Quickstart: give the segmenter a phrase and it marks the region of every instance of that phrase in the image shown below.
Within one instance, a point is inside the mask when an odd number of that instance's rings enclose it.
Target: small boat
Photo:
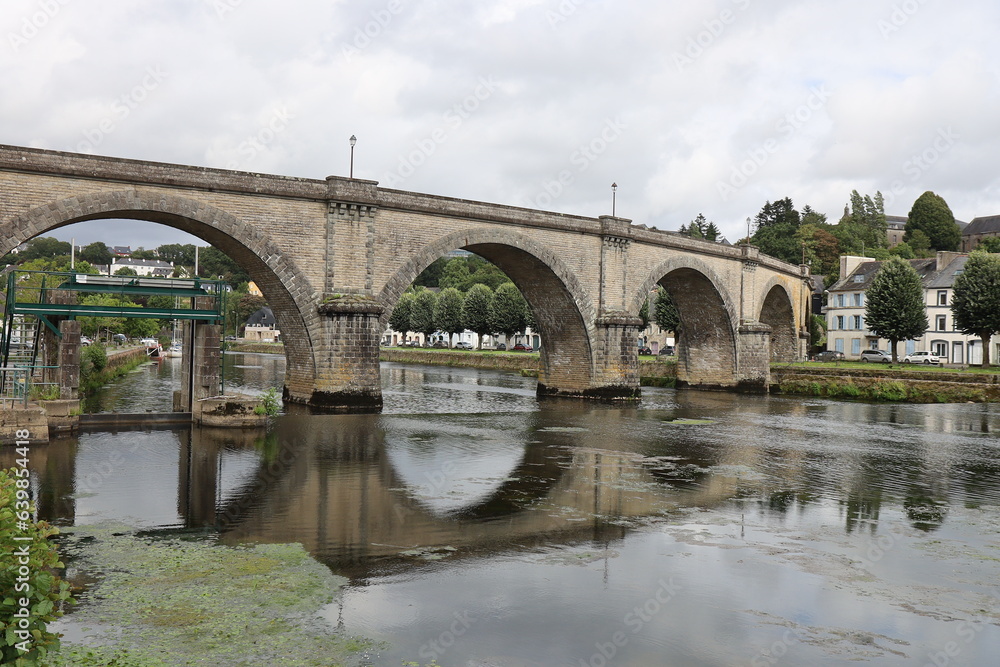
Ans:
[[[162,352],[163,356],[171,358],[176,358],[182,356],[182,349],[180,344],[174,343],[164,352]]]
[[[147,356],[151,358],[159,358],[163,357],[163,351],[162,347],[158,341],[154,339],[143,339],[142,343],[145,345],[145,351]]]

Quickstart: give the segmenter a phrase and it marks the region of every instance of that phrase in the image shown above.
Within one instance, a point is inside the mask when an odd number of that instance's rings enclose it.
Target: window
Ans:
[[[837,295],[837,303],[838,307],[844,307],[845,303],[844,294],[843,295],[842,293]]]
[[[853,296],[853,306],[858,307],[862,306],[863,303],[862,298],[863,297],[862,293],[855,293],[851,296]]]
[[[857,330],[862,330],[862,315],[854,315],[853,318],[852,329]]]
[[[837,324],[836,329],[840,330],[844,330],[845,328],[845,316],[839,315],[841,316],[837,316]]]
[[[935,340],[937,341],[932,341],[931,346],[932,350],[936,356],[944,358],[948,358],[948,343],[945,341]]]
[[[835,350],[840,352],[844,352],[844,339],[838,338],[834,340],[835,346]]]
[[[856,283],[863,283],[864,281],[864,275],[862,274],[855,274],[853,277],[853,282]]]
[[[946,325],[947,315],[936,315],[936,331],[946,331]]]
[[[861,345],[861,341],[859,338],[855,338],[850,342],[852,343],[851,347],[851,351],[852,355],[856,356],[860,355]]]
[[[937,304],[942,306],[947,305],[947,290],[941,290],[937,292]]]

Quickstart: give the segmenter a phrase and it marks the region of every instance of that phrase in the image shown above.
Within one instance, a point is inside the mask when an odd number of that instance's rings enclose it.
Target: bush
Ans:
[[[26,489],[28,477],[20,475],[25,467],[0,470],[0,548],[5,556],[0,572],[0,663],[17,667],[33,667],[44,664],[46,656],[60,647],[59,635],[47,630],[48,624],[62,615],[62,604],[75,602],[69,593],[69,585],[54,572],[54,568],[64,567],[50,538],[60,531],[45,522],[35,522],[31,520],[34,510]],[[28,619],[22,619],[15,615],[27,608]],[[27,625],[31,637],[16,634],[25,630],[22,622]],[[26,550],[27,556],[18,556]]]

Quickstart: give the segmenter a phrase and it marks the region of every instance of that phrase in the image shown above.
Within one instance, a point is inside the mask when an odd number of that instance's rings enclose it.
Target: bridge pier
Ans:
[[[744,322],[738,327],[737,342],[737,360],[736,385],[737,389],[752,393],[767,393],[770,382],[770,367],[772,326],[759,322]]]
[[[185,355],[192,355],[181,364],[181,388],[175,394],[174,409],[179,412],[193,412],[194,403],[201,399],[219,395],[221,388],[221,327],[199,321],[186,321],[182,326]]]
[[[314,388],[308,403],[311,407],[335,411],[348,410],[353,412],[382,410],[381,384],[379,366],[380,317],[384,310],[382,305],[370,297],[348,294],[329,297],[319,307],[321,330],[320,340],[313,344],[317,368]],[[296,401],[286,386],[284,393],[284,400]]]

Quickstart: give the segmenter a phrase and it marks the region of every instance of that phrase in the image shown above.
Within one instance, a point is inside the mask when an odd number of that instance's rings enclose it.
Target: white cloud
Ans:
[[[356,3],[304,0],[276,5],[234,0],[189,0],[178,2],[88,3],[54,0],[59,8],[31,31],[40,1],[13,0],[0,7],[0,74],[10,93],[0,96],[0,142],[76,151],[156,67],[167,74],[91,150],[106,155],[215,166],[320,178],[348,172],[348,136],[356,134],[355,176],[382,180],[399,171],[424,139],[443,126],[448,134],[397,187],[510,204],[545,203],[545,208],[594,216],[610,212],[610,182],[619,183],[618,214],[671,230],[702,213],[736,240],[765,201],[789,196],[837,219],[852,190],[893,192],[889,213],[905,215],[914,199],[928,188],[944,196],[959,219],[1000,213],[1000,187],[993,166],[1000,144],[995,117],[1000,87],[993,43],[1000,7],[982,0],[953,5],[924,2],[718,0],[709,3],[512,0],[480,6],[454,0],[376,0]],[[616,117],[628,125],[584,170],[573,156]],[[472,94],[484,78],[497,84],[456,126],[444,116]],[[960,138],[921,170],[907,167],[949,129]],[[266,130],[277,108],[286,108],[294,117],[272,137]],[[540,197],[567,170],[573,175],[556,196]],[[724,197],[719,188],[741,174],[745,182]],[[809,105],[817,87],[826,87],[828,99]],[[262,134],[269,140],[248,151],[246,141]]]

